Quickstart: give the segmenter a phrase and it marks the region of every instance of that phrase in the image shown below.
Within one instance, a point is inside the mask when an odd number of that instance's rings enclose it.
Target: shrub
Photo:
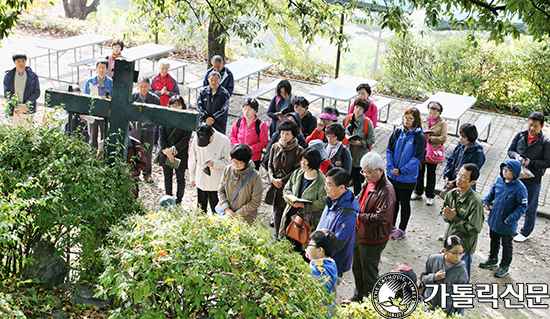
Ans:
[[[271,233],[258,223],[251,226],[241,221],[232,221],[225,218],[209,216],[197,211],[185,211],[179,207],[169,211],[152,212],[144,216],[131,216],[123,223],[113,228],[109,236],[112,242],[102,250],[103,260],[108,266],[100,278],[102,287],[99,294],[114,294],[115,309],[110,318],[138,317],[143,318],[175,317],[182,318],[207,316],[217,318],[237,317],[254,318],[320,318],[328,309],[322,304],[330,298],[318,280],[312,276],[306,264],[299,254],[293,252],[289,241],[275,242]]]
[[[352,304],[339,306],[337,310],[338,317],[343,318],[355,318],[370,319],[381,318],[380,314],[375,310],[370,299],[365,297],[362,303],[354,302],[350,303]],[[461,316],[457,315],[449,317],[446,316],[445,312],[438,308],[434,311],[429,311],[427,306],[424,302],[419,302],[415,311],[409,316],[406,318],[415,319],[434,319],[457,318],[461,318]]]
[[[118,220],[132,213],[138,213],[142,211],[141,205],[135,200],[131,192],[133,180],[121,165],[108,166],[100,159],[95,156],[96,150],[75,138],[67,137],[59,126],[38,126],[28,129],[21,127],[14,129],[6,125],[0,125],[0,272],[5,276],[17,274],[22,268],[33,246],[41,239],[46,239],[55,244],[61,256],[68,260],[71,255],[75,259],[72,265],[82,279],[91,279],[103,270],[96,251],[102,244],[109,227]]]

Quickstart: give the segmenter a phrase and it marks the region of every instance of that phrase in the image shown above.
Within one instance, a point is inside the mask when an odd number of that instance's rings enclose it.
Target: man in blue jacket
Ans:
[[[219,73],[221,77],[221,86],[227,90],[230,96],[232,95],[234,88],[234,78],[232,72],[224,65],[224,61],[222,57],[218,55],[214,55],[211,60],[212,66],[206,73],[203,82],[203,86],[206,87],[209,85],[209,76],[212,71],[215,71]]]
[[[113,80],[106,75],[109,62],[105,59],[101,59],[96,62],[96,69],[97,75],[87,80],[84,89],[84,94],[90,94],[93,96],[111,96],[113,88]],[[96,118],[89,126],[89,133],[91,138],[90,142],[92,146],[97,148],[100,141],[104,140],[105,136],[105,120]],[[102,133],[98,133],[100,129]]]
[[[220,85],[221,81],[221,75],[216,71],[212,71],[209,75],[208,82],[209,80],[209,85],[202,89],[197,99],[197,109],[200,115],[200,123],[205,122],[210,125],[220,133],[225,134],[230,100],[230,94],[225,88]]]
[[[502,241],[502,257],[499,268],[494,273],[495,276],[500,278],[508,274],[513,255],[513,250],[512,237],[517,228],[518,221],[525,212],[527,208],[527,189],[519,180],[521,170],[521,166],[520,162],[514,159],[510,159],[500,165],[501,173],[492,187],[489,193],[483,201],[485,209],[490,211],[488,217],[488,222],[490,230],[490,252],[488,260],[479,264],[480,268],[489,268],[497,266],[498,262],[498,253]],[[489,207],[492,203],[493,207]]]
[[[26,66],[27,58],[26,54],[22,53],[16,53],[12,55],[12,59],[16,67],[6,72],[4,79],[4,96],[9,102],[9,116],[13,116],[12,123],[14,127],[20,124],[26,127],[31,123],[27,120],[30,114],[36,113],[36,101],[40,95],[40,89],[38,76],[30,68]],[[15,99],[10,101],[13,97]]]
[[[521,164],[532,172],[534,177],[520,180],[527,187],[528,204],[523,227],[518,235],[514,237],[514,241],[523,242],[527,240],[534,229],[541,186],[541,181],[546,169],[550,167],[550,141],[542,132],[545,120],[544,115],[540,112],[534,112],[529,115],[527,123],[527,130],[518,133],[514,138],[508,150],[508,156],[512,159],[518,160]]]
[[[327,194],[325,198],[326,205],[316,229],[327,229],[333,232],[336,236],[338,240],[338,246],[335,253],[331,256],[337,264],[338,276],[334,289],[338,286],[344,273],[350,270],[353,256],[357,215],[360,211],[360,205],[350,189],[346,185],[349,180],[350,176],[348,172],[342,168],[336,167],[327,172],[326,177],[325,187]]]

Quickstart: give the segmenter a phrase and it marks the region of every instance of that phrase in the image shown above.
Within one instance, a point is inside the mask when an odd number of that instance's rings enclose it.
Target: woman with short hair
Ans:
[[[168,103],[171,97],[175,95],[180,95],[180,90],[177,81],[169,74],[170,64],[170,60],[163,58],[158,63],[159,73],[152,78],[150,91],[159,97],[161,101],[161,106],[168,106]]]
[[[222,175],[218,192],[219,205],[224,211],[226,216],[231,219],[238,217],[250,224],[252,224],[256,218],[258,209],[261,203],[263,191],[263,182],[261,176],[257,170],[255,170],[254,163],[251,159],[253,153],[251,147],[242,143],[233,146],[230,154],[232,164],[226,166]]]
[[[387,176],[394,187],[397,201],[395,206],[392,231],[395,232],[390,236],[394,239],[402,239],[406,233],[406,229],[411,213],[410,199],[418,177],[419,167],[424,155],[426,146],[426,138],[424,137],[421,118],[419,110],[414,107],[408,107],[404,112],[401,125],[394,131],[390,137],[386,151],[387,165]],[[399,212],[399,207],[401,207],[401,217],[398,229],[396,226],[397,217]]]
[[[271,124],[269,130],[270,135],[274,134],[277,130],[278,126],[284,119],[284,115],[280,113],[287,108],[294,112],[293,106],[291,102],[296,96],[292,91],[292,87],[290,83],[287,79],[282,79],[278,84],[276,88],[276,95],[272,98],[269,106],[267,112],[268,117],[272,118]]]

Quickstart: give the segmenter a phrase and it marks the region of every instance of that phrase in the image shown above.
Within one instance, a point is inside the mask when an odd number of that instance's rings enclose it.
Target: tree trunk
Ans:
[[[86,6],[88,0],[63,0],[63,5],[66,17],[69,18],[74,18],[82,20],[85,20],[88,14],[92,12],[97,11],[97,8],[101,0],[93,0],[92,4]]]
[[[225,32],[223,26],[219,22],[216,17],[212,16],[210,20],[209,28],[208,33],[208,58],[207,65],[208,63],[208,68],[212,68],[211,58],[216,55],[220,55],[225,61],[225,47],[226,41],[222,37]]]

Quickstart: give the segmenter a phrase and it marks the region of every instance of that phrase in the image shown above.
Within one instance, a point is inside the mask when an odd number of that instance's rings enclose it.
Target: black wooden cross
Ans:
[[[129,121],[135,121],[181,129],[195,131],[199,122],[199,113],[186,110],[179,110],[147,104],[132,102],[132,90],[134,79],[134,71],[135,61],[119,60],[115,64],[113,91],[110,98],[100,97],[93,97],[89,95],[73,93],[51,89],[46,90],[46,107],[52,107],[61,106],[71,114],[73,112],[106,118],[105,127],[109,123],[109,129],[107,151],[106,155],[111,154],[116,156],[108,156],[110,164],[119,159],[125,162],[126,156],[126,148],[121,146],[126,146],[128,137]],[[69,120],[69,130],[71,130],[72,120]]]

